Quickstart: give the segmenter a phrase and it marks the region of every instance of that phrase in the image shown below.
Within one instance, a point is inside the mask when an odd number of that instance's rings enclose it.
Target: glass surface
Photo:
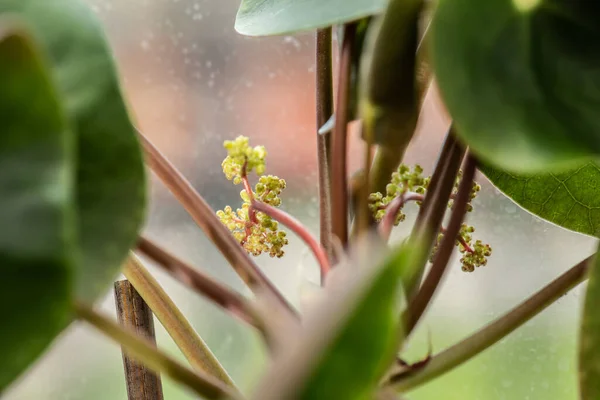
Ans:
[[[238,135],[249,135],[253,144],[264,144],[269,152],[267,172],[284,177],[289,184],[283,196],[283,208],[298,217],[317,235],[318,221],[314,95],[314,37],[310,34],[269,38],[245,38],[232,29],[238,1],[200,0],[132,0],[122,1],[88,0],[105,25],[122,76],[126,92],[140,128],[174,162],[215,209],[238,205],[240,187],[234,187],[222,174],[220,164],[225,154],[221,143]],[[408,351],[412,360],[425,358],[430,344],[435,352],[457,341],[503,313],[593,251],[594,240],[550,225],[519,209],[479,175],[483,189],[468,220],[476,229],[476,237],[492,244],[494,252],[487,266],[470,274],[462,272],[455,256],[446,282]],[[576,399],[576,343],[582,293],[576,289],[509,337],[470,362],[408,396],[416,400],[442,399],[453,400],[563,400]],[[126,400],[120,348],[86,326],[77,324],[56,341],[51,351],[17,384],[2,397],[7,400],[46,399]],[[159,271],[152,269],[242,389],[250,391],[266,365],[266,353],[257,334]],[[244,285],[174,199],[156,179],[152,176],[151,201],[146,233],[177,254],[247,295]],[[291,235],[286,257],[278,261],[262,256],[256,261],[293,302],[298,304],[308,281],[318,275],[314,260],[295,236]],[[447,124],[438,107],[428,101],[419,132],[407,155],[407,163],[421,162],[428,174],[432,170]],[[182,400],[194,397],[163,377],[166,400]],[[157,321],[156,326],[159,346],[183,361],[179,352]],[[417,207],[406,206],[408,218],[393,234],[396,241],[408,233]],[[360,142],[353,131],[351,143],[351,167],[356,171],[360,158]],[[102,311],[115,315],[112,294],[107,291]]]

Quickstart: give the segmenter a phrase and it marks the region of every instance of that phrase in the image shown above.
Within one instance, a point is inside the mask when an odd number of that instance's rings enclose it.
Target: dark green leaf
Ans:
[[[300,332],[292,332],[286,337],[294,345],[283,348],[252,398],[263,400],[288,399],[324,400],[337,399],[351,400],[371,399],[379,381],[394,357],[401,337],[399,322],[402,287],[401,282],[412,254],[407,247],[393,253],[381,262],[381,255],[386,253],[380,242],[369,241],[363,246],[358,246],[358,252],[364,253],[349,265],[337,266],[328,280],[324,297],[319,299],[307,315]]]
[[[19,29],[11,29],[6,19],[1,19],[0,24],[0,224],[0,272],[3,287],[0,291],[0,352],[2,363],[0,370],[0,393],[38,357],[67,324],[70,313],[73,267],[71,261],[73,232],[72,195],[74,172],[72,168],[73,144],[69,140],[67,125],[54,88],[41,58],[28,36]]]
[[[591,266],[589,273],[589,279],[587,287],[583,315],[579,344],[579,379],[581,400],[595,400],[600,398],[600,314],[598,310],[600,306],[600,258],[597,253],[595,260]]]
[[[523,174],[519,175],[503,171],[487,166],[480,167],[481,171],[487,176],[494,185],[519,205],[528,211],[538,216],[562,227],[585,234],[600,237],[600,173],[600,166],[590,161],[572,170],[556,174]]]
[[[563,0],[456,0],[452,1],[440,1],[433,22],[432,50],[433,64],[443,98],[456,126],[459,135],[482,160],[508,171],[532,173],[565,170],[590,160],[592,156],[600,153],[600,83],[600,12],[600,2]]]
[[[358,20],[362,18],[382,12],[388,0],[243,0],[236,17],[235,28],[241,34],[252,36],[278,35],[311,30]]]
[[[145,192],[145,177],[142,156],[135,131],[129,118],[119,86],[110,51],[106,43],[101,27],[89,7],[78,0],[0,0],[0,14],[7,12],[15,13],[28,22],[51,60],[52,71],[65,105],[67,114],[77,135],[77,184],[78,232],[82,258],[78,261],[77,296],[83,300],[92,301],[102,293],[117,275],[129,249],[133,245],[144,216]]]

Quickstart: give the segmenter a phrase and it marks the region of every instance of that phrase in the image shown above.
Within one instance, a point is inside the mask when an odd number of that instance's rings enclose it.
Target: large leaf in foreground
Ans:
[[[587,161],[600,153],[600,71],[600,2],[563,0],[456,0],[439,2],[432,26],[432,55],[435,72],[443,98],[457,128],[457,133],[483,161],[508,171],[532,173],[565,170]]]
[[[600,306],[600,258],[596,254],[596,258],[590,268],[589,276],[583,314],[582,324],[579,341],[579,379],[581,400],[595,400],[600,398],[600,314],[598,310]]]
[[[569,171],[558,174],[539,174],[519,175],[506,172],[487,166],[480,167],[481,170],[497,188],[526,210],[538,216],[564,228],[585,234],[600,237],[600,166],[592,161]]]
[[[342,399],[346,400],[371,399],[379,381],[394,357],[401,335],[399,324],[401,282],[410,253],[406,248],[389,256],[382,262],[378,262],[385,250],[373,242],[364,247],[369,250],[367,255],[349,265],[337,266],[333,273],[341,273],[310,310],[300,332],[292,332],[288,338],[293,345],[283,348],[261,383],[253,398],[263,400],[295,399],[318,400]]]
[[[78,0],[0,0],[0,14],[7,12],[15,13],[28,22],[50,59],[53,74],[73,129],[77,136],[77,183],[78,233],[82,257],[78,262],[76,294],[80,299],[92,301],[105,291],[118,274],[121,264],[134,242],[143,219],[145,200],[145,177],[142,156],[135,131],[129,118],[120,90],[111,54],[99,24],[89,7]]]
[[[6,20],[0,20],[0,227],[0,274],[3,283],[0,292],[0,352],[2,363],[0,370],[0,393],[37,358],[66,325],[70,314],[71,279],[73,270],[70,258],[72,247],[72,182],[72,144],[68,139],[66,121],[44,65],[28,36],[17,30],[10,29]]]
[[[241,34],[252,36],[279,35],[316,29],[357,20],[372,15],[382,12],[387,4],[387,0],[243,0],[237,14],[235,28]]]

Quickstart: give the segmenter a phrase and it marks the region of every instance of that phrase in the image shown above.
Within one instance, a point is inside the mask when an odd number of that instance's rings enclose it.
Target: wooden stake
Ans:
[[[142,337],[156,347],[156,343],[153,319],[153,315],[150,309],[132,285],[126,280],[116,281],[114,286],[116,305],[119,323],[127,329]],[[123,359],[126,381],[127,391],[129,400],[163,400],[163,394],[160,376],[156,374],[128,356],[122,348]]]

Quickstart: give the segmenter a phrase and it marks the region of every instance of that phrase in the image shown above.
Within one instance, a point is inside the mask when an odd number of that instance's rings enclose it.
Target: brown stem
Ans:
[[[393,199],[386,207],[386,212],[379,226],[379,233],[384,240],[388,240],[399,212],[406,203],[412,201],[422,202],[425,196],[414,192],[406,192]]]
[[[217,247],[244,282],[254,291],[260,291],[271,294],[272,298],[276,299],[278,303],[292,315],[297,315],[294,309],[266,276],[262,272],[245,251],[221,222],[207,203],[185,178],[166,158],[142,133],[138,131],[146,156],[147,163],[188,212],[197,224]]]
[[[317,131],[328,121],[333,112],[332,60],[332,28],[317,29],[316,40],[316,99]],[[320,226],[320,241],[328,256],[332,258],[331,229],[331,211],[330,207],[331,195],[331,135],[329,131],[322,133],[317,133],[317,143],[319,194]]]
[[[506,314],[467,338],[436,355],[430,361],[420,368],[403,371],[391,377],[388,383],[401,392],[406,392],[436,378],[449,371],[482,352],[521,326],[546,308],[573,288],[586,279],[592,256],[584,260],[563,274],[541,290]]]
[[[345,247],[347,243],[348,235],[348,194],[347,171],[347,139],[348,109],[352,55],[353,46],[356,30],[356,24],[347,24],[344,29],[344,35],[340,59],[340,64],[338,80],[338,87],[332,148],[332,186],[331,201],[332,223],[332,232]]]
[[[114,288],[115,300],[119,322],[125,329],[129,329],[144,339],[152,346],[156,346],[153,316],[151,310],[133,286],[127,280],[115,281]],[[125,373],[128,400],[163,400],[163,391],[160,376],[147,368],[142,364],[129,357],[124,348],[122,348],[123,361]]]
[[[415,295],[427,262],[429,251],[432,247],[438,232],[440,231],[443,219],[465,151],[461,144],[456,141],[452,128],[448,134],[428,188],[424,201],[411,234],[411,241],[424,250],[419,258],[413,261],[419,265],[415,268],[417,272],[411,281],[406,283],[406,291],[410,301]]]
[[[268,215],[281,223],[290,229],[304,241],[309,247],[315,256],[319,264],[321,273],[321,284],[323,285],[326,277],[330,269],[329,261],[326,253],[324,249],[313,235],[296,219],[287,213],[279,209],[262,202],[257,201],[253,201],[250,207],[257,211],[262,212]]]
[[[465,241],[460,235],[460,229],[466,213],[476,171],[477,162],[471,154],[467,153],[463,174],[454,203],[452,212],[449,223],[436,255],[432,266],[426,278],[404,316],[405,326],[405,331],[407,336],[411,333],[426,309],[442,279],[446,269],[457,239],[463,242]],[[463,245],[466,249],[471,249],[465,242]]]
[[[182,260],[173,255],[150,240],[144,237],[140,237],[137,246],[138,251],[152,260],[160,267],[172,275],[175,279],[208,298],[242,320],[262,331],[263,326],[255,311],[249,302],[242,296],[201,272]]]

